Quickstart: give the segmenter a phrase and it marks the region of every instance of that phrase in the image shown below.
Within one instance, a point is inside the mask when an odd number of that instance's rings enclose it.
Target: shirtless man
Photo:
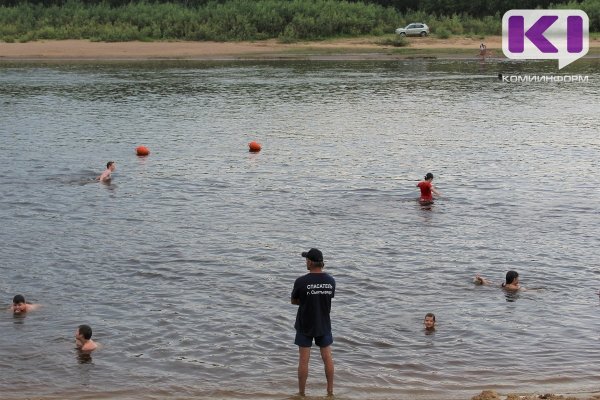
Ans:
[[[82,351],[86,351],[91,352],[97,348],[97,344],[91,339],[92,335],[92,330],[90,326],[86,325],[80,325],[77,330],[75,334],[75,343],[77,348]]]
[[[97,178],[101,182],[106,182],[111,180],[111,176],[112,172],[116,169],[116,163],[113,161],[109,161],[106,166],[106,170]]]
[[[27,312],[36,310],[40,306],[37,304],[30,304],[26,303],[23,295],[17,294],[19,295],[14,296],[12,306],[8,309],[15,314],[23,314]]]

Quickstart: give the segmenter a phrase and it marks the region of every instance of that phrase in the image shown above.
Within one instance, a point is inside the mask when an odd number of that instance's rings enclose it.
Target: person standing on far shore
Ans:
[[[437,196],[441,195],[435,188],[432,183],[434,178],[433,174],[429,172],[425,175],[424,180],[420,182],[416,185],[421,191],[420,201],[428,203],[433,201],[433,193]]]
[[[106,169],[97,179],[101,182],[107,182],[111,180],[111,176],[112,172],[116,169],[116,163],[113,161],[108,161],[106,165]]]
[[[481,43],[480,46],[480,54],[479,54],[482,59],[486,59],[485,58],[487,54],[487,48],[485,44],[483,43]]]
[[[335,279],[328,274],[323,272],[324,264],[322,252],[314,247],[307,252],[303,252],[302,256],[306,258],[306,267],[310,272],[296,279],[291,296],[291,303],[299,306],[294,327],[296,331],[295,344],[299,346],[299,357],[298,372],[299,394],[304,397],[308,372],[310,354],[313,338],[316,345],[320,347],[320,353],[324,363],[328,395],[333,395],[334,365],[331,348],[333,341],[330,317],[331,301],[335,293]]]

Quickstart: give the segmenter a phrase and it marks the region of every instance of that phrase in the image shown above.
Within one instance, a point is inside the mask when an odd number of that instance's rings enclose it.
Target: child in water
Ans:
[[[26,313],[38,309],[39,305],[35,304],[26,303],[25,299],[23,295],[18,294],[14,296],[12,306],[8,309],[17,315]]]
[[[419,182],[416,186],[420,188],[421,194],[419,201],[424,202],[433,202],[433,197],[432,193],[439,197],[441,195],[435,188],[432,183],[433,178],[434,178],[433,174],[429,172],[425,176],[423,181]]]
[[[116,169],[116,163],[113,161],[108,161],[106,165],[106,169],[97,179],[101,182],[108,182],[111,180],[111,176],[112,172]]]
[[[501,287],[506,290],[513,291],[522,290],[526,290],[520,286],[519,279],[519,274],[515,271],[511,270],[506,273],[506,278],[505,282],[501,284]],[[474,279],[474,284],[485,285],[489,285],[492,283],[486,279],[485,279],[478,275],[476,275]]]
[[[75,335],[75,343],[77,348],[82,351],[89,352],[93,351],[97,348],[97,344],[91,339],[92,335],[92,328],[88,325],[80,325],[77,329]]]
[[[425,329],[427,332],[431,332],[435,331],[435,320],[436,322],[435,315],[432,313],[427,313],[424,318],[424,325]]]

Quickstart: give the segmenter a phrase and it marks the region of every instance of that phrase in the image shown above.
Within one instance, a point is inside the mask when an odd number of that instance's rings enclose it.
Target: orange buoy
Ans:
[[[147,156],[150,154],[150,150],[145,146],[138,146],[136,149],[136,154],[139,156]]]
[[[259,152],[261,149],[261,145],[255,141],[253,141],[248,144],[250,153],[251,152]]]

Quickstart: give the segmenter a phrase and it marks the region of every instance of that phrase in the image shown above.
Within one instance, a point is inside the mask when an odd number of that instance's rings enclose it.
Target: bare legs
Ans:
[[[299,347],[298,381],[299,385],[299,394],[303,397],[305,394],[305,389],[308,376],[308,367],[311,347]],[[321,357],[323,361],[327,383],[327,391],[328,395],[333,395],[334,365],[331,348],[331,346],[320,348]]]
[[[320,349],[321,356],[324,363],[324,366],[327,383],[327,391],[328,395],[333,395],[334,366],[333,358],[332,356],[331,345]]]
[[[305,395],[305,388],[308,375],[308,366],[310,357],[310,353],[311,347],[299,347],[299,358],[298,373],[299,393],[302,397]]]

